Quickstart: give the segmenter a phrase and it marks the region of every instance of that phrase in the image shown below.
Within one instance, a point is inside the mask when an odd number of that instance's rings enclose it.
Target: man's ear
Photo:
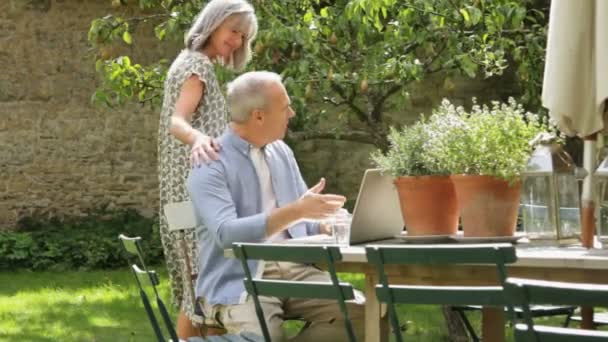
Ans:
[[[265,119],[265,114],[263,110],[259,109],[254,109],[252,113],[252,117],[254,121],[255,122],[259,124],[263,124]]]

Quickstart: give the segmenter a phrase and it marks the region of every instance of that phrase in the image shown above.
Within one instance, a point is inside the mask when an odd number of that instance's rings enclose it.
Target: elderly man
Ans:
[[[242,75],[228,85],[227,100],[231,115],[231,124],[219,140],[222,147],[219,160],[191,171],[187,184],[199,224],[199,274],[195,289],[206,315],[216,318],[231,333],[246,331],[261,332],[252,300],[247,295],[243,285],[244,271],[237,260],[223,257],[223,252],[235,242],[259,242],[294,238],[323,232],[324,228],[311,221],[330,215],[343,205],[345,198],[339,195],[321,194],[325,184],[325,179],[307,190],[291,150],[281,139],[285,136],[289,121],[295,114],[290,105],[290,100],[279,75],[269,72],[250,72]],[[295,337],[293,341],[347,341],[339,307],[335,301],[261,297],[263,308],[273,341],[284,340],[282,324],[285,317],[301,317],[313,324]],[[249,265],[265,278],[291,280],[329,281],[329,274],[309,265],[279,262],[254,262]],[[354,324],[357,335],[362,338],[363,320],[362,295],[356,303],[349,303],[349,314]]]

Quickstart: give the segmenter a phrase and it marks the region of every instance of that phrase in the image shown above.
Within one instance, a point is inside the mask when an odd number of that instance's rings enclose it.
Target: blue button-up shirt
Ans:
[[[253,146],[229,129],[219,139],[222,147],[219,160],[192,170],[187,180],[187,187],[195,210],[199,248],[199,267],[196,285],[196,296],[205,298],[208,304],[234,304],[238,303],[244,290],[243,280],[245,275],[239,260],[224,257],[224,249],[230,248],[234,242],[265,242],[268,213],[263,212],[259,180],[249,153]],[[264,151],[278,208],[298,199],[307,191],[307,187],[301,175],[292,151],[283,141],[276,141],[265,146]],[[320,233],[318,224],[301,222],[289,227],[288,232],[290,237],[299,237]],[[253,274],[257,273],[258,261],[250,261],[249,266]]]

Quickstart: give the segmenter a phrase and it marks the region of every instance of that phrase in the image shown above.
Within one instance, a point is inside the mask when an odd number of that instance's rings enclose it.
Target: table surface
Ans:
[[[512,266],[533,267],[567,268],[586,269],[608,269],[608,250],[600,249],[589,249],[578,246],[567,247],[561,246],[545,246],[530,244],[516,244],[517,262]],[[344,262],[355,263],[363,263],[367,262],[364,245],[360,246],[351,246],[341,248]],[[370,244],[367,246],[379,245],[381,244]],[[425,244],[425,246],[433,246],[433,244]]]

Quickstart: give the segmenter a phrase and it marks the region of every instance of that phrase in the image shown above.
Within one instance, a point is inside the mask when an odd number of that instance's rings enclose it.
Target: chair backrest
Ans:
[[[575,341],[579,342],[608,341],[608,332],[603,332],[569,328],[559,328],[534,325],[530,308],[531,304],[577,305],[588,306],[601,306],[608,307],[608,286],[587,284],[558,282],[516,278],[507,278],[504,286],[507,299],[515,305],[522,307],[525,324],[516,324],[514,334],[517,341]]]
[[[326,299],[333,299],[337,301],[344,316],[345,327],[350,341],[356,341],[353,327],[349,317],[345,302],[355,298],[355,293],[351,284],[339,282],[335,268],[335,262],[342,260],[342,255],[338,246],[258,244],[252,243],[234,243],[233,248],[235,255],[241,262],[246,275],[245,286],[248,292],[253,298],[256,311],[266,341],[270,341],[270,336],[258,295],[269,296]],[[249,268],[247,260],[286,261],[300,263],[322,263],[326,265],[332,282],[288,281],[278,280],[254,279]]]
[[[152,327],[159,342],[166,342],[159,325],[145,290],[146,287],[152,288],[156,299],[157,306],[172,341],[179,341],[174,326],[167,309],[161,298],[157,289],[159,282],[158,277],[154,271],[148,270],[144,262],[140,237],[129,237],[122,234],[118,237],[122,242],[124,249],[132,257],[128,259],[137,258],[141,264],[141,268],[136,264],[131,264],[131,260],[128,260],[132,271],[139,289],[141,299]]]
[[[191,201],[184,201],[165,204],[163,208],[164,215],[168,225],[169,231],[173,232],[191,230],[195,229],[197,225],[193,205]],[[190,297],[195,309],[193,319],[196,321],[200,321],[205,330],[209,326],[220,326],[212,317],[206,317],[196,298],[194,287],[198,274],[192,270],[191,264],[191,260],[195,260],[199,257],[196,248],[185,239],[181,239],[179,243],[186,267],[186,271],[190,274],[191,286],[188,287],[188,291],[185,295]]]
[[[141,246],[141,237],[129,237],[123,234],[120,234],[119,237],[122,243],[124,250],[128,253],[129,265],[132,258],[136,258],[140,263],[144,269],[146,268],[143,254],[143,250]]]
[[[174,231],[179,230],[194,229],[196,226],[196,221],[194,213],[194,209],[191,201],[185,201],[181,202],[169,203],[163,206],[164,214],[168,224],[169,230]]]
[[[367,260],[375,266],[379,276],[380,284],[376,285],[376,294],[379,300],[386,303],[389,311],[389,318],[397,341],[403,341],[394,304],[399,303],[417,304],[476,305],[506,305],[502,286],[424,286],[390,285],[384,266],[389,264],[398,265],[439,265],[462,264],[490,264],[495,265],[501,284],[506,278],[506,265],[515,262],[517,258],[514,247],[510,244],[485,244],[459,245],[399,245],[385,246],[379,245],[366,247]],[[508,309],[512,316],[512,307]]]

